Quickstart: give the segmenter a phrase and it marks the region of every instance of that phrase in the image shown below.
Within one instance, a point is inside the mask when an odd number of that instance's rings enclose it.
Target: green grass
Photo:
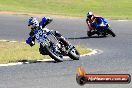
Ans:
[[[47,55],[41,55],[38,50],[39,49],[39,45],[37,44],[31,48],[30,46],[24,43],[20,42],[10,43],[12,42],[0,42],[0,64],[3,63],[8,63],[15,62],[23,60],[38,60],[49,59],[51,58]],[[78,45],[77,47],[76,45],[76,47],[81,54],[85,54],[91,52],[91,50],[86,48],[87,47],[83,47]]]
[[[40,13],[49,14],[60,15],[71,16],[75,16],[84,17],[86,15],[87,11],[92,11],[96,14],[102,16],[113,19],[132,19],[132,1],[130,0],[0,0],[0,11],[11,11],[31,13]]]

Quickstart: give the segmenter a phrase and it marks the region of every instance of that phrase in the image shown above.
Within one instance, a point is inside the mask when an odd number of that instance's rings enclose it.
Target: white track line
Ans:
[[[128,20],[118,20],[116,21],[123,22],[130,21]]]
[[[95,55],[95,54],[99,54],[103,53],[103,51],[96,49],[91,49],[92,52],[91,52],[87,54],[80,55],[81,57]],[[0,67],[5,66],[11,66],[18,65],[27,64],[31,62],[23,62],[25,63],[21,62],[16,62],[18,63],[12,63],[4,64],[0,64]],[[43,60],[35,60],[39,62],[39,61],[43,62],[48,61],[55,61],[52,59],[45,59]],[[0,41],[5,42],[17,42],[19,41],[14,41],[4,40],[0,40]],[[64,56],[64,59],[68,59],[69,57],[68,56]]]
[[[0,64],[0,66],[11,66],[18,65],[22,65],[24,63],[21,62],[17,62],[19,63],[12,63],[4,64]]]
[[[14,41],[4,40],[0,40],[0,42],[17,42],[19,41]]]
[[[100,54],[104,52],[102,51],[97,49],[93,49],[95,50],[92,50],[92,52],[87,54],[80,55],[81,57],[95,55],[96,54]],[[4,64],[0,64],[0,67],[10,66],[19,65],[25,64],[29,64],[31,62],[23,62],[25,63],[21,62],[17,62],[19,63],[12,63]],[[36,62],[40,62],[41,61],[41,62],[50,61],[55,61],[52,59],[43,59],[45,60],[36,60]],[[68,56],[64,56],[64,59],[68,59],[69,57]]]

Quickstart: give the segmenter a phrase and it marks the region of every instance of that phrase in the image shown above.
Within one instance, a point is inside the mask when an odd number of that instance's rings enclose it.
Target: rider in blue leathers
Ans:
[[[40,24],[37,19],[33,17],[31,17],[28,22],[28,26],[30,27],[31,31],[29,34],[31,36],[26,40],[27,41],[25,42],[31,46],[35,45],[35,38],[34,34],[36,33],[34,33],[35,31],[33,30],[38,29],[42,29],[45,33],[49,34],[48,33],[52,31],[44,27],[47,25],[50,23],[51,23],[52,19],[48,17],[43,17],[41,21],[40,20]],[[40,44],[39,52],[40,50],[40,54],[46,54],[46,52],[44,52],[43,48]],[[42,53],[42,51],[43,51],[43,52]]]
[[[32,17],[31,17],[28,22],[28,26],[30,30],[31,28],[31,32],[29,33],[30,37],[26,40],[26,43],[30,45],[31,46],[35,45],[35,38],[34,33],[35,35],[34,31],[35,29],[39,29],[39,23],[36,18]]]
[[[63,37],[62,36],[58,31],[56,31],[50,30],[44,27],[53,21],[52,20],[52,19],[48,17],[43,17],[41,21],[39,22],[41,23],[38,22],[36,18],[32,17],[31,17],[28,22],[28,26],[30,27],[31,31],[29,34],[30,36],[26,41],[26,43],[30,45],[31,46],[35,45],[35,38],[34,33],[35,35],[34,30],[37,29],[42,29],[48,36],[48,33],[52,32],[56,37],[58,37],[59,40],[65,43],[65,45],[68,45],[68,42],[66,41],[62,41],[66,39]],[[39,53],[45,55],[46,53],[45,51],[44,53],[43,47],[40,45],[39,51],[41,52]]]
[[[108,23],[105,18],[97,16],[95,16],[92,12],[88,12],[87,15],[86,22],[89,28],[88,33],[92,35],[94,34],[98,34],[99,36],[100,32],[101,31],[103,30],[101,29],[107,29],[109,25],[108,24]],[[92,32],[90,31],[95,30]]]
[[[95,16],[92,12],[88,12],[87,15],[87,17],[86,22],[90,30],[88,31],[91,32],[91,30],[95,30],[99,33],[98,31],[101,31],[101,29],[105,29],[101,27],[107,27],[108,26],[108,22],[102,17]]]
[[[98,30],[105,29],[103,27],[109,26],[108,25],[108,23],[104,18],[100,17],[96,17],[95,21],[90,25],[92,26]]]

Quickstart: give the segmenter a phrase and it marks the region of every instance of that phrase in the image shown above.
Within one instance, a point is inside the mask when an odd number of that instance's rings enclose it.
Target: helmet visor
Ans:
[[[32,25],[28,25],[28,29],[33,29],[35,27]]]

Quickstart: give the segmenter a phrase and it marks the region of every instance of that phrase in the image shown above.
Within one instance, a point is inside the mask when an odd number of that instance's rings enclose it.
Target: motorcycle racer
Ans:
[[[68,43],[62,35],[57,31],[47,29],[46,26],[47,25],[52,22],[53,19],[52,19],[48,17],[43,17],[41,21],[40,20],[40,24],[37,19],[33,17],[31,17],[28,22],[28,25],[31,30],[30,34],[29,32],[30,37],[26,40],[27,41],[25,42],[31,46],[35,45],[35,38],[34,33],[35,35],[34,31],[35,33],[35,29],[39,29],[43,30],[44,33],[48,35],[48,34],[52,32],[61,42],[63,42],[64,45],[68,46]],[[45,52],[44,52],[43,48],[40,44],[39,52],[41,52],[39,53],[44,55],[47,53]]]
[[[35,45],[35,38],[34,34],[36,33],[34,33],[36,29],[42,29],[47,35],[50,31],[50,30],[44,27],[47,25],[53,20],[47,17],[43,17],[41,22],[39,23],[37,19],[33,17],[31,17],[30,19],[29,17],[28,24],[28,25],[31,30],[29,34],[30,36],[26,41],[26,43],[30,45],[31,46]],[[43,51],[42,53],[43,49],[41,45],[40,46],[39,50],[41,54],[45,54]]]
[[[30,34],[29,32],[30,37],[26,40],[26,43],[30,45],[31,46],[35,45],[35,40],[34,33],[35,35],[34,30],[39,28],[39,23],[36,18],[32,17],[31,17],[28,22],[28,26],[30,30],[31,28]]]
[[[90,31],[94,29],[91,25],[93,22],[95,18],[94,14],[92,12],[88,12],[87,15],[86,22],[90,30],[88,31]]]
[[[31,32],[29,34],[30,36],[26,42],[28,43],[26,44],[30,44],[28,45],[32,46],[35,44],[33,42],[35,41],[34,36],[34,30],[36,29],[40,29],[44,30],[45,34],[46,33],[50,32],[50,30],[44,27],[47,25],[50,23],[51,23],[52,19],[51,19],[47,17],[43,17],[41,22],[39,23],[37,19],[33,17],[31,17],[28,22],[28,25],[31,30]],[[31,42],[31,40],[32,40],[32,41]]]
[[[86,22],[89,28],[88,33],[89,34],[93,35],[93,33],[94,35],[96,30],[96,34],[100,35],[99,34],[99,31],[102,31],[100,30],[104,28],[101,27],[105,27],[109,25],[108,24],[106,20],[102,17],[98,17],[93,14],[92,12],[88,12],[87,15]],[[90,31],[94,30],[94,32],[92,32]]]

